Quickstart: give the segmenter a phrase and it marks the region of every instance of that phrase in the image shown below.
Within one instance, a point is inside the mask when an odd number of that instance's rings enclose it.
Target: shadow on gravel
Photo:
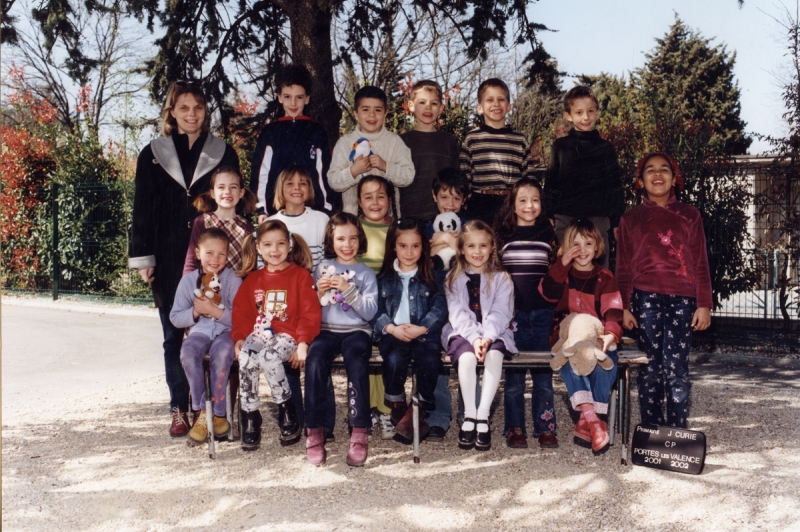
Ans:
[[[548,522],[564,529],[629,528],[667,529],[723,526],[729,528],[764,519],[770,503],[767,523],[791,523],[791,507],[782,497],[793,497],[797,466],[798,430],[795,420],[797,403],[769,395],[772,386],[795,386],[797,376],[786,370],[729,372],[723,366],[701,366],[694,375],[704,400],[694,405],[692,427],[705,432],[709,443],[706,467],[701,477],[621,466],[619,443],[599,457],[571,443],[571,422],[563,383],[556,381],[561,448],[540,451],[531,437],[529,450],[508,450],[502,437],[502,389],[493,423],[493,449],[485,453],[457,449],[456,430],[449,430],[444,443],[422,443],[422,464],[413,465],[411,446],[374,438],[366,468],[346,467],[347,433],[341,421],[336,424],[336,442],[328,445],[328,465],[316,468],[306,464],[304,442],[283,448],[278,441],[273,405],[267,400],[261,405],[265,420],[261,449],[245,454],[237,442],[218,442],[217,461],[210,461],[204,447],[188,448],[185,439],[169,439],[163,404],[104,405],[67,415],[60,422],[23,424],[3,428],[3,523],[11,528],[72,530],[111,529],[189,529],[337,530],[361,529],[400,530],[527,529],[548,515]],[[732,515],[715,522],[715,508],[736,508]],[[344,405],[343,386],[337,382],[337,405]],[[654,514],[654,499],[669,509]],[[634,396],[632,426],[639,420]],[[781,430],[764,430],[771,425]]]

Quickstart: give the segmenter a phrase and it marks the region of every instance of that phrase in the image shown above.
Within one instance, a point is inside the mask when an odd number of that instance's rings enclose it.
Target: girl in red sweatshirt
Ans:
[[[653,153],[644,157],[638,165],[636,187],[645,191],[641,204],[625,213],[619,224],[616,272],[624,307],[623,326],[627,329],[636,328],[639,348],[649,356],[650,364],[638,372],[638,385],[642,423],[664,425],[686,428],[691,385],[688,370],[688,360],[693,330],[704,330],[710,326],[710,311],[713,301],[705,238],[701,217],[698,209],[677,200],[674,188],[682,189],[683,181],[676,162],[665,153]],[[666,421],[663,413],[666,396]]]
[[[259,370],[263,370],[266,379],[270,386],[274,401],[279,407],[280,440],[289,442],[296,441],[300,437],[301,428],[283,366],[283,362],[290,361],[295,368],[304,366],[309,344],[320,333],[321,309],[310,271],[312,258],[309,248],[299,235],[292,235],[282,221],[268,220],[260,225],[255,234],[246,238],[243,247],[244,256],[241,276],[246,276],[233,302],[231,335],[240,367],[241,420],[243,425],[242,444],[244,450],[255,450],[260,443],[262,418],[259,412]],[[266,267],[256,271],[257,253],[263,258]]]

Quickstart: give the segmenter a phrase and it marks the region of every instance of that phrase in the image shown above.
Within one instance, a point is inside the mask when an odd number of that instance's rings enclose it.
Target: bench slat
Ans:
[[[551,352],[543,351],[521,351],[518,356],[504,362],[503,366],[549,366],[550,361],[553,356]],[[618,365],[645,365],[649,363],[649,360],[645,354],[637,350],[627,350],[619,352]],[[377,348],[374,348],[369,361],[370,365],[374,365],[382,363],[382,358]],[[445,367],[451,367],[448,355],[442,354],[442,362]],[[343,364],[343,357],[340,355],[334,359],[333,364],[339,366]]]

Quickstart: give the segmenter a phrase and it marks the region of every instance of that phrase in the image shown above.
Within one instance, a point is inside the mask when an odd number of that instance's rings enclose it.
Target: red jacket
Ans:
[[[307,270],[291,262],[288,267],[276,272],[271,272],[266,268],[250,273],[244,280],[233,301],[231,338],[234,342],[245,339],[251,333],[261,310],[265,308],[274,315],[271,326],[275,334],[284,333],[288,334],[298,343],[305,342],[310,344],[320,331],[321,309],[311,274]]]
[[[681,202],[673,195],[664,208],[645,198],[641,204],[623,214],[619,225],[616,268],[616,277],[625,309],[630,309],[633,287],[646,292],[696,298],[697,307],[711,308],[713,304],[712,291],[704,231],[700,214],[696,208]]]

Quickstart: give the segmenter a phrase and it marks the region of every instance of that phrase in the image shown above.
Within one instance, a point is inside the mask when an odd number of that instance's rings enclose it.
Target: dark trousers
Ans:
[[[166,380],[170,395],[170,408],[176,407],[183,411],[188,411],[189,385],[180,358],[180,353],[185,329],[175,327],[170,321],[169,316],[172,306],[167,307],[159,307],[159,312],[164,338],[163,342]]]
[[[435,390],[441,365],[441,347],[439,342],[413,340],[409,342],[404,342],[389,334],[384,334],[379,343],[379,348],[383,362],[383,376],[385,387],[385,396],[388,401],[395,402],[406,402],[405,384],[410,364],[413,358],[415,364],[417,394],[427,410],[432,410],[435,406]]]
[[[306,426],[310,428],[318,428],[324,421],[326,406],[327,383],[330,379],[331,366],[335,357],[342,353],[348,381],[348,400],[349,418],[351,426],[359,428],[371,428],[371,419],[370,415],[368,365],[372,350],[370,335],[363,331],[356,331],[345,334],[339,334],[328,331],[322,331],[311,344],[306,362],[305,402]]]
[[[696,298],[644,292],[634,288],[632,299],[632,312],[638,321],[637,338],[639,349],[647,355],[650,361],[647,366],[639,369],[637,382],[639,392],[641,423],[665,425],[686,429],[691,387],[688,364],[692,337],[691,323],[696,307]],[[666,397],[666,424],[663,412]]]
[[[291,400],[294,404],[297,411],[299,422],[301,426],[305,426],[305,411],[304,404],[303,387],[300,376],[302,371],[298,368],[288,368],[286,371],[286,379],[292,394]],[[329,373],[327,381],[327,386],[328,390],[325,402],[324,420],[322,424],[325,429],[330,432],[334,432],[336,415],[335,396],[334,389],[331,377]]]
[[[494,224],[495,217],[505,201],[506,196],[475,193],[472,193],[466,204],[466,211],[467,219],[472,220],[477,219],[487,223],[491,228]]]

